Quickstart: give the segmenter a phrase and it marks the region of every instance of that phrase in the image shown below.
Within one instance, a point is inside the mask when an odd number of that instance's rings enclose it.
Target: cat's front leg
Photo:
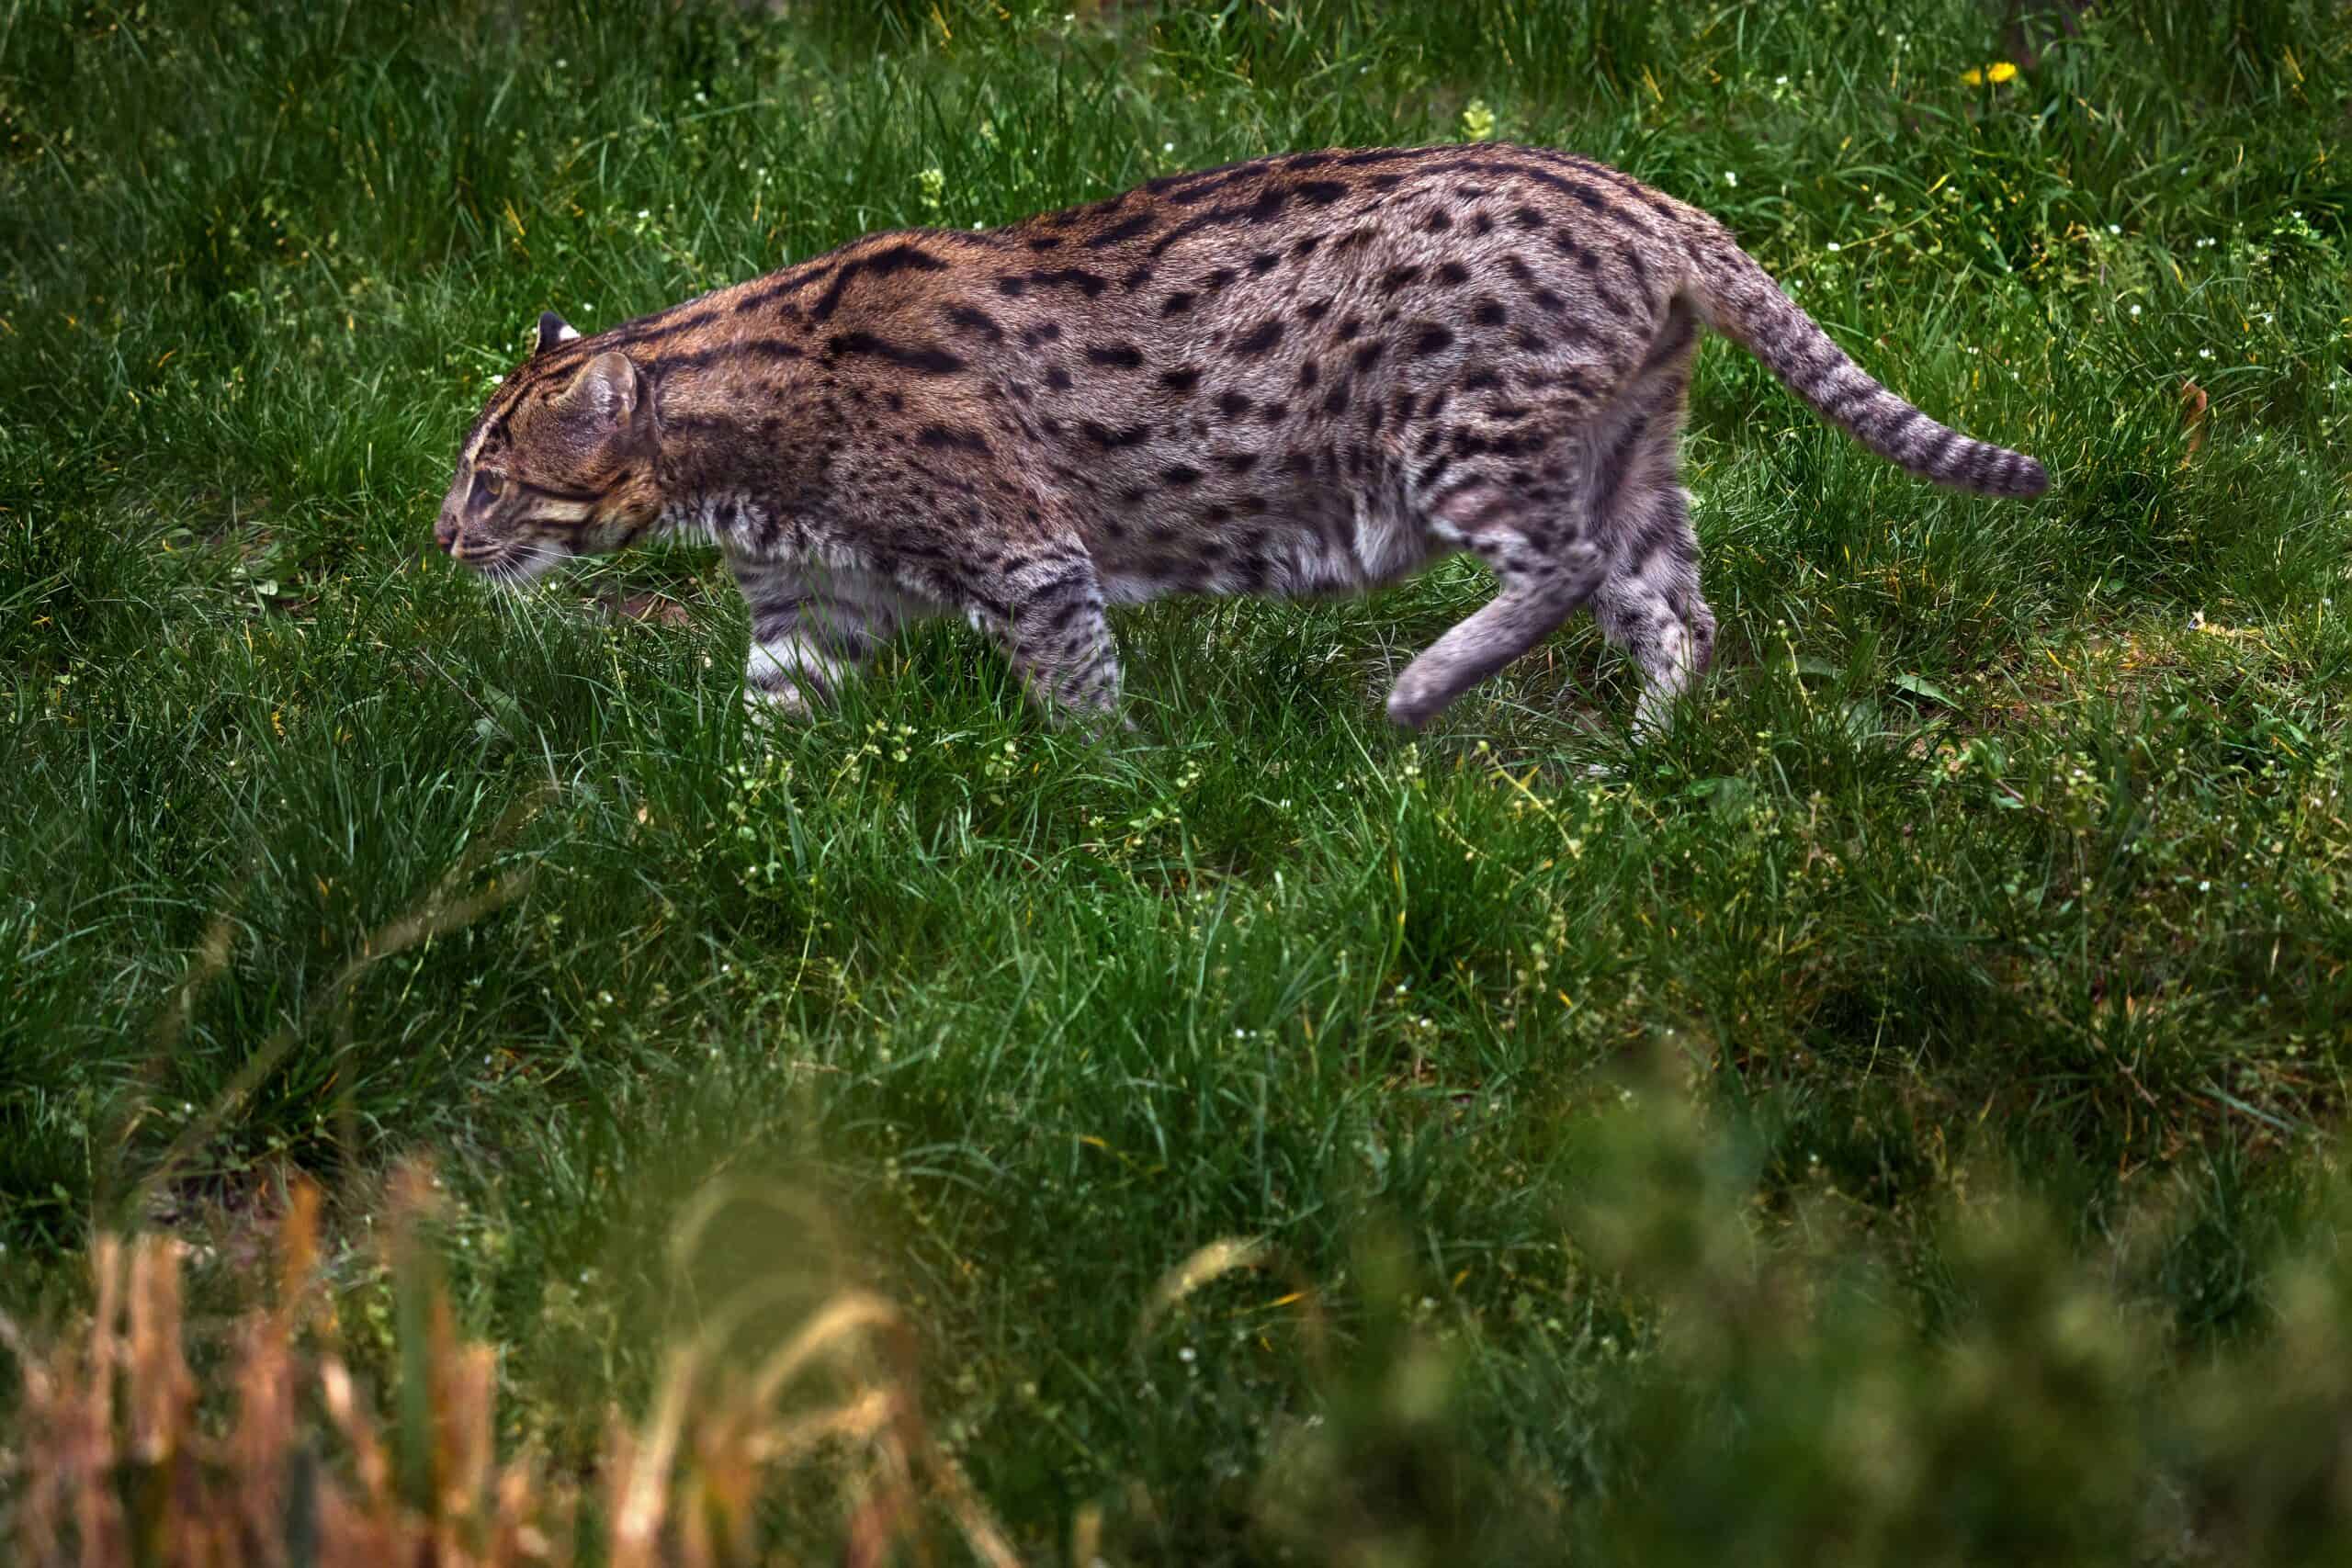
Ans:
[[[752,631],[743,695],[749,715],[758,720],[806,718],[818,705],[831,701],[848,681],[864,672],[876,653],[913,616],[916,607],[894,586],[868,573],[769,561],[729,561],[747,603]]]

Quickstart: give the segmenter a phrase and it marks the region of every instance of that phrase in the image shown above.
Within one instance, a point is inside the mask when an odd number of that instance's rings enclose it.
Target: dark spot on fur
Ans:
[[[1089,299],[1099,297],[1109,286],[1101,275],[1080,268],[1066,268],[1057,270],[1038,270],[1023,275],[1008,275],[998,277],[997,286],[1000,292],[1009,297],[1019,297],[1031,287],[1068,286],[1076,288]]]
[[[1269,318],[1233,344],[1233,352],[1244,355],[1255,355],[1266,353],[1281,342],[1284,332],[1284,323],[1278,318]]]
[[[1090,442],[1105,450],[1114,450],[1139,445],[1149,436],[1149,425],[1138,424],[1117,432],[1091,420],[1080,422],[1079,430]]]
[[[1097,233],[1084,242],[1085,247],[1091,249],[1105,248],[1147,232],[1155,226],[1158,218],[1147,210]]]
[[[981,454],[988,453],[989,447],[984,438],[975,432],[939,424],[929,424],[918,431],[917,440],[924,446],[935,449],[960,450]]]
[[[853,332],[835,334],[827,344],[831,355],[856,355],[875,356],[923,374],[948,374],[967,368],[967,361],[935,346],[910,346],[893,343],[866,332]]]
[[[959,304],[950,304],[944,311],[946,320],[953,325],[978,332],[990,342],[1002,341],[1002,330],[993,317],[976,308]]]
[[[885,277],[906,270],[931,271],[945,270],[949,264],[911,243],[900,243],[843,264],[810,313],[818,321],[827,320],[833,313],[849,284],[861,273]]]

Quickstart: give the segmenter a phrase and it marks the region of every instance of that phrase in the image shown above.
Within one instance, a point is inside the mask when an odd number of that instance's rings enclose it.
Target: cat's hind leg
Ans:
[[[1633,724],[1636,738],[1660,733],[1670,721],[1674,704],[1711,664],[1715,631],[1715,618],[1699,592],[1696,536],[1690,525],[1687,491],[1670,483],[1622,498],[1611,521],[1627,531],[1631,547],[1620,551],[1593,601],[1596,617],[1607,639],[1634,657],[1641,668],[1643,684]]]
[[[1451,628],[1408,665],[1386,699],[1388,716],[1401,726],[1419,730],[1465,690],[1497,671],[1541,642],[1591,597],[1602,579],[1604,563],[1600,553],[1572,520],[1555,524],[1532,511],[1527,502],[1498,483],[1456,491],[1441,508],[1435,533],[1477,556],[1495,574],[1498,584],[1496,598]]]
[[[1712,660],[1716,622],[1700,592],[1697,539],[1690,522],[1689,495],[1679,480],[1679,441],[1696,335],[1686,310],[1678,305],[1641,370],[1595,427],[1588,504],[1589,530],[1608,564],[1592,605],[1605,637],[1637,660],[1644,681],[1634,725],[1636,737],[1657,734],[1669,722],[1674,704]]]

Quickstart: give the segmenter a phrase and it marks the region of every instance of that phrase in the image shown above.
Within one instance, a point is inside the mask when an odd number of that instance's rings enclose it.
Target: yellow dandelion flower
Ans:
[[[1965,85],[1982,85],[1989,83],[1996,85],[2006,83],[2015,78],[2018,69],[2014,63],[2004,61],[1993,62],[1981,68],[1972,68],[1962,73],[1960,79]]]

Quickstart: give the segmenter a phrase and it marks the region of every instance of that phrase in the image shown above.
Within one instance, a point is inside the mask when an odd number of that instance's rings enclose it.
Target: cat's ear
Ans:
[[[552,310],[542,313],[538,320],[536,353],[543,353],[559,344],[577,339],[582,334]]]
[[[628,355],[610,350],[593,358],[575,374],[567,389],[557,398],[557,405],[568,412],[586,416],[616,428],[635,424],[645,402],[645,384],[641,374]]]

